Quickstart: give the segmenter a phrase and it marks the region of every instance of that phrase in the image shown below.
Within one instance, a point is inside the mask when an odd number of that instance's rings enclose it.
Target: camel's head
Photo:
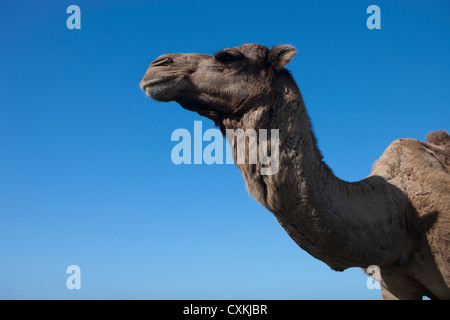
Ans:
[[[186,109],[194,111],[217,122],[225,117],[242,115],[260,102],[272,99],[273,95],[279,88],[276,80],[289,74],[284,67],[297,52],[294,47],[287,45],[276,46],[272,49],[256,44],[245,44],[238,47],[226,48],[213,55],[197,54],[193,53],[183,54],[164,54],[152,62],[140,83],[141,88],[153,99],[159,101],[176,101]]]

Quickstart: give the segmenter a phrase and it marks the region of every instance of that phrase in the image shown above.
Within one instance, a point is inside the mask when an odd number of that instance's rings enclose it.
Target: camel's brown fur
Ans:
[[[380,267],[383,299],[417,299],[423,296],[440,299],[450,299],[450,161],[449,134],[443,131],[428,134],[427,143],[411,139],[399,139],[393,142],[375,164],[371,175],[358,182],[351,183],[338,179],[322,160],[299,89],[289,72],[284,68],[297,51],[290,45],[277,46],[271,49],[257,44],[245,44],[239,47],[224,49],[213,56],[197,54],[166,54],[152,62],[141,82],[141,88],[156,101],[176,101],[184,108],[194,111],[213,120],[224,133],[226,129],[279,129],[279,171],[273,175],[260,175],[261,162],[237,164],[245,180],[249,192],[274,214],[280,224],[298,245],[339,272],[350,267],[366,268],[373,264]],[[252,148],[260,148],[261,140]]]
[[[426,140],[428,144],[433,144],[437,146],[445,147],[446,148],[450,148],[450,136],[446,131],[442,130],[436,130],[438,131],[431,132],[426,136]]]

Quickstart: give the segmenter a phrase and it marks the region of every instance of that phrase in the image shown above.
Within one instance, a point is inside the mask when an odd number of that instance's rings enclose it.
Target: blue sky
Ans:
[[[248,195],[241,175],[233,165],[173,165],[170,156],[175,143],[169,139],[174,129],[183,128],[193,131],[194,121],[203,120],[203,130],[214,127],[212,122],[171,103],[158,103],[147,98],[138,85],[150,62],[163,53],[192,52],[212,54],[223,48],[253,41],[268,46],[286,43],[294,45],[300,51],[288,66],[300,87],[326,162],[340,178],[354,182],[368,175],[374,162],[394,139],[405,137],[423,140],[430,130],[449,129],[450,109],[450,3],[446,1],[148,1],[56,1],[11,1],[0,4],[0,298],[5,299],[318,299],[380,299],[380,290],[367,290],[365,275],[357,268],[338,273],[298,248],[269,212]],[[66,9],[71,3],[81,7],[81,30],[68,30]],[[371,3],[381,7],[381,30],[368,30],[366,9]],[[81,290],[68,290],[66,268],[73,264],[81,267]]]

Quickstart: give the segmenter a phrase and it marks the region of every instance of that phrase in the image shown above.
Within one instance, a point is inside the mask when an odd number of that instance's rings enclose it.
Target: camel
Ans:
[[[374,165],[370,175],[358,182],[346,182],[336,177],[324,161],[313,132],[300,90],[286,66],[298,51],[291,45],[278,45],[271,48],[257,44],[248,43],[237,47],[226,48],[213,55],[191,53],[162,55],[151,63],[140,83],[141,89],[152,99],[162,102],[175,101],[184,108],[213,120],[223,133],[228,129],[279,129],[279,169],[274,175],[260,175],[260,169],[265,165],[258,160],[256,164],[244,163],[236,164],[244,178],[248,192],[274,215],[279,223],[298,246],[336,271],[342,271],[351,267],[360,267],[367,273],[370,266],[379,266],[382,299],[422,299],[425,295],[432,299],[450,299],[450,135],[445,131],[432,132],[427,137],[427,143],[412,139],[398,139],[392,142]],[[271,147],[258,140],[251,148]],[[237,146],[231,142],[234,158]]]

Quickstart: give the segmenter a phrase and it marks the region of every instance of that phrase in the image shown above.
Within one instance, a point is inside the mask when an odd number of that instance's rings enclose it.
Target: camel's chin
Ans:
[[[173,101],[176,92],[169,87],[162,85],[153,85],[155,86],[150,86],[145,88],[145,93],[151,98],[159,102],[166,102]]]
[[[160,78],[156,78],[152,79],[141,82],[141,87],[149,97],[157,101],[162,102],[167,102],[175,100],[175,98],[180,90],[185,90],[189,87],[189,83],[182,77],[164,77]]]

